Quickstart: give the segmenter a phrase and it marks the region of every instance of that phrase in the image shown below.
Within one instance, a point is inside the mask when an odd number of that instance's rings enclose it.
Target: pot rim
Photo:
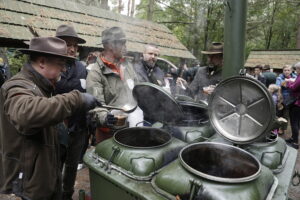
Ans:
[[[121,129],[115,132],[113,136],[113,140],[118,144],[125,147],[137,149],[148,149],[159,148],[168,145],[173,139],[173,138],[170,133],[162,129],[150,127],[131,127],[127,128]],[[153,146],[147,147],[141,147],[128,145],[121,142],[117,140],[116,136],[119,134],[122,134],[122,132],[126,132],[131,130],[134,129],[138,129],[151,130],[160,131],[160,132],[168,135],[169,137],[168,141],[160,145]]]
[[[179,153],[178,157],[181,164],[186,170],[194,174],[195,175],[202,177],[209,180],[226,183],[239,183],[248,182],[254,180],[259,177],[259,176],[261,172],[261,164],[253,155],[246,151],[240,148],[230,145],[221,143],[213,142],[202,142],[198,143],[194,143],[187,146],[182,149]],[[182,154],[185,150],[194,146],[198,146],[199,145],[214,145],[223,146],[227,148],[232,148],[236,150],[240,151],[249,156],[256,162],[258,166],[258,170],[253,174],[249,176],[241,178],[225,178],[209,175],[199,171],[191,167],[183,160],[182,155]]]

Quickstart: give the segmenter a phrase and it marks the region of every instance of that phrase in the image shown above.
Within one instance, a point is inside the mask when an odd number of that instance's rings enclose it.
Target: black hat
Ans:
[[[202,54],[210,55],[217,54],[223,54],[223,44],[220,42],[213,42],[210,48],[208,49],[210,50],[205,51],[201,51]]]
[[[26,54],[42,54],[49,55],[62,58],[74,60],[76,58],[69,56],[67,56],[67,46],[65,41],[59,38],[55,37],[36,37],[30,40],[29,48],[27,49],[21,49],[17,50],[19,51]]]
[[[126,42],[126,36],[122,29],[119,27],[114,27],[107,29],[102,32],[102,43],[107,43],[109,41],[120,41],[125,40]]]
[[[83,39],[79,37],[78,36],[73,26],[72,25],[62,24],[64,25],[60,25],[56,30],[56,34],[55,36],[60,38],[67,37],[71,37],[76,38],[78,43],[81,44],[85,43],[87,42]]]

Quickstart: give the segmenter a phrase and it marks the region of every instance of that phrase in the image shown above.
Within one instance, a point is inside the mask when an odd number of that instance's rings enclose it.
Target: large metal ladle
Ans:
[[[98,101],[97,104],[98,108],[99,106],[100,108],[93,109],[92,111],[89,111],[93,113],[96,112],[102,108],[112,109],[119,110],[125,113],[130,113],[134,111],[137,107],[137,104],[133,105],[134,104],[126,104],[122,107],[112,106],[108,105],[104,105]]]

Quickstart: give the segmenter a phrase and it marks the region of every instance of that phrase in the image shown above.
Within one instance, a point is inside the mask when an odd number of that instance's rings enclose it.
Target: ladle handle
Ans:
[[[112,106],[106,105],[104,105],[99,101],[97,99],[96,103],[98,107],[106,108],[110,109],[123,110],[122,108]]]

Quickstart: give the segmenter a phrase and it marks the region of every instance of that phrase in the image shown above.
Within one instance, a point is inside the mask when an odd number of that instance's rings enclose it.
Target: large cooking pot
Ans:
[[[183,114],[179,120],[176,123],[177,126],[197,126],[208,123],[209,119],[208,113],[208,109],[206,105],[200,104],[195,102],[187,101],[178,101],[178,102],[182,109],[183,113]]]
[[[189,126],[202,124],[208,121],[208,116],[207,105],[202,104],[194,102],[191,98],[182,98],[177,99],[170,94],[161,87],[154,84],[150,83],[143,82],[136,85],[133,90],[133,96],[137,101],[139,106],[143,111],[148,118],[155,121],[162,122],[166,124],[179,126],[180,125]]]
[[[117,131],[114,136],[114,140],[119,144],[123,146],[134,148],[156,148],[164,146],[171,142],[172,137],[169,133],[161,129],[154,128],[148,127],[135,127],[131,128],[128,128]]]
[[[99,165],[103,167],[107,170],[114,169],[133,179],[140,180],[150,180],[155,173],[155,171],[159,169],[175,159],[178,155],[179,152],[186,144],[178,139],[174,138],[167,132],[165,130],[151,127],[133,127],[119,130],[114,134],[113,138],[108,139],[98,144],[95,149],[95,159],[103,164]]]
[[[179,155],[180,162],[184,167],[188,171],[198,176],[214,181],[229,183],[238,183],[247,182],[256,179],[260,174],[261,169],[261,165],[259,161],[253,156],[249,153],[239,148],[230,145],[218,143],[206,142],[200,143],[192,144],[182,149]]]

